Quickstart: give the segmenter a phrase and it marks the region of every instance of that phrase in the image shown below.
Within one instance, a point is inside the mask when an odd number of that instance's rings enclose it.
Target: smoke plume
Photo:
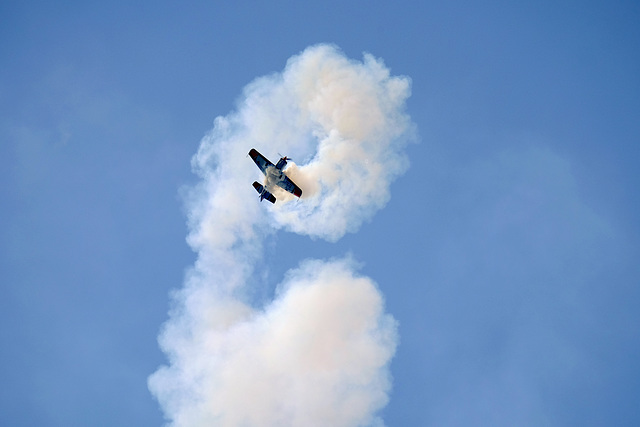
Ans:
[[[397,345],[396,321],[384,311],[383,298],[374,282],[358,274],[351,257],[327,261],[309,260],[287,273],[272,302],[258,308],[249,296],[251,286],[258,282],[255,271],[264,254],[263,240],[279,229],[335,241],[348,232],[354,232],[389,200],[389,184],[409,165],[402,150],[412,135],[413,126],[404,108],[410,92],[409,78],[393,76],[381,61],[366,53],[362,62],[349,60],[335,46],[316,45],[291,58],[282,72],[256,79],[246,87],[234,113],[216,118],[214,128],[203,140],[192,164],[202,181],[186,194],[189,229],[188,243],[199,255],[181,290],[174,293],[172,309],[158,339],[170,362],[149,377],[149,388],[160,403],[167,419],[175,426],[353,426],[381,424],[375,413],[387,403],[390,384],[388,366]],[[284,170],[303,190],[302,200],[275,188],[276,204],[260,203],[251,184],[255,179],[270,184],[247,155],[252,146],[275,162],[278,152],[296,159]]]

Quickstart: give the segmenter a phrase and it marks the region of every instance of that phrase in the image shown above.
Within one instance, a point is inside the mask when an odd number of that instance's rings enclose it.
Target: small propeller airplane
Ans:
[[[303,192],[294,182],[287,177],[283,170],[287,163],[290,159],[285,156],[281,158],[276,165],[272,163],[265,157],[256,150],[252,148],[248,154],[253,160],[266,177],[265,186],[256,181],[252,185],[260,195],[260,201],[265,199],[273,203],[277,202],[275,196],[268,191],[266,187],[272,183],[277,185],[287,191],[300,198]]]

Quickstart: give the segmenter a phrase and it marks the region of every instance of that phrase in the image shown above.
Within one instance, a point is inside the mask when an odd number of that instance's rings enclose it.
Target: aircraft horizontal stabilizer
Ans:
[[[267,200],[274,204],[275,204],[276,200],[275,196],[266,190],[261,184],[256,181],[253,184],[253,186],[260,195],[260,200],[266,199]]]

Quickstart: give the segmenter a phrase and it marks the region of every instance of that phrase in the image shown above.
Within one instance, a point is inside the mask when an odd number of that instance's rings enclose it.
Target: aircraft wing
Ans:
[[[249,154],[261,171],[266,175],[266,171],[268,167],[273,166],[274,166],[270,161],[256,150],[252,148],[249,153]]]
[[[284,175],[282,180],[278,181],[277,184],[279,186],[285,190],[293,194],[298,197],[300,197],[302,193],[302,190],[292,181],[285,175]]]

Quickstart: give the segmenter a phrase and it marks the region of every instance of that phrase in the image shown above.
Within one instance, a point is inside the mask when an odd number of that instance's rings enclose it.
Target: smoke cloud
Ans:
[[[390,183],[409,166],[402,149],[413,136],[413,126],[404,108],[410,92],[410,79],[391,76],[383,62],[366,53],[362,62],[348,59],[333,45],[316,45],[289,59],[283,72],[256,79],[246,87],[234,113],[216,118],[214,128],[202,141],[191,165],[202,181],[186,193],[189,230],[188,243],[199,255],[181,290],[175,292],[169,319],[163,326],[158,342],[170,361],[149,377],[149,386],[172,426],[353,426],[381,424],[375,413],[387,403],[390,387],[389,364],[397,345],[397,322],[385,312],[383,298],[374,281],[357,274],[357,266],[350,257],[328,261],[308,260],[287,273],[273,300],[259,308],[249,297],[251,287],[259,282],[254,273],[264,254],[264,239],[279,229],[333,241],[355,230],[388,202]],[[277,204],[259,203],[251,182],[266,179],[247,155],[252,146],[275,162],[278,152],[296,159],[284,170],[303,190],[302,200],[276,188]]]

